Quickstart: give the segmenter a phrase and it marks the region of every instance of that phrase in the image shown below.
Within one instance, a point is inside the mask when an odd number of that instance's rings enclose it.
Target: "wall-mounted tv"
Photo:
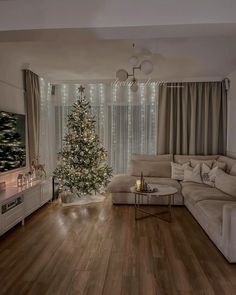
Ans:
[[[0,172],[5,172],[14,169],[20,168],[26,166],[26,138],[25,119],[25,115],[0,111]]]

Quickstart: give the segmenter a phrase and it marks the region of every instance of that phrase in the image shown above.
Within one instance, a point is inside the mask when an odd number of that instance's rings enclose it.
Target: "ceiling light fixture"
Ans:
[[[138,67],[139,61],[139,60],[137,56],[131,56],[128,61],[129,63],[132,67],[132,74],[130,74],[124,69],[119,69],[116,73],[116,79],[117,77],[118,81],[123,82],[127,80],[129,76],[130,77],[133,77],[132,82],[130,87],[132,92],[137,92],[138,90],[138,85],[137,80],[135,77],[135,70],[139,70],[143,72],[143,73],[147,75],[153,72],[153,65],[151,61],[147,60],[143,60]],[[133,43],[133,49],[135,45]]]

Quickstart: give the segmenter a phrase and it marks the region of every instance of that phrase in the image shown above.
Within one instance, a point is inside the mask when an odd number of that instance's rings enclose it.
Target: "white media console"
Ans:
[[[0,235],[4,234],[7,231],[20,222],[24,225],[24,219],[39,208],[52,199],[52,180],[53,179],[49,178],[45,180],[36,180],[26,186],[23,186],[22,188],[12,185],[8,185],[4,191],[0,192]]]

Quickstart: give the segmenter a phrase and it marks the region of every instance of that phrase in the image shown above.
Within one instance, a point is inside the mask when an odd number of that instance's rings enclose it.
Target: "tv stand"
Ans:
[[[10,229],[17,224],[21,222],[24,226],[25,218],[49,201],[52,200],[52,178],[48,178],[44,180],[36,180],[29,184],[20,188],[15,185],[8,185],[5,191],[0,192],[0,236],[6,232]]]

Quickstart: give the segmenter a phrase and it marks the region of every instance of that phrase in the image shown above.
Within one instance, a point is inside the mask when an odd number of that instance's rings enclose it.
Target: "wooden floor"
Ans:
[[[173,208],[173,220],[171,224],[154,218],[149,218],[134,222],[134,208],[130,206],[112,206],[109,197],[104,203],[96,204],[85,207],[62,208],[57,204],[48,204],[27,219],[24,227],[18,226],[0,238],[0,294],[33,295],[50,295],[84,294],[97,295],[104,294],[108,295],[125,294],[129,295],[150,294],[236,294],[236,265],[229,264],[211,242],[185,207]]]

